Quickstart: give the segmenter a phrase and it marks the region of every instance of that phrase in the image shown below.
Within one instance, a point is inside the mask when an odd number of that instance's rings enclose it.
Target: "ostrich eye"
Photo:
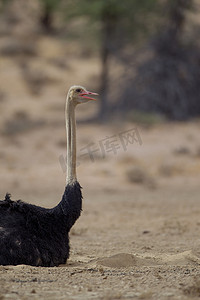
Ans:
[[[81,89],[79,88],[75,90],[77,91],[76,92],[80,93],[81,91]]]

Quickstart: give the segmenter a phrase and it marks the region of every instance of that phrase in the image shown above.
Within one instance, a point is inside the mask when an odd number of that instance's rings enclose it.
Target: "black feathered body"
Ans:
[[[81,188],[78,182],[76,182],[71,185],[67,185],[61,201],[57,206],[51,209],[47,209],[26,203],[19,200],[15,201],[11,201],[9,194],[7,194],[4,201],[0,201],[0,265],[10,265],[25,264],[35,266],[44,266],[48,267],[66,263],[69,256],[69,232],[71,228],[80,215],[82,206],[82,197]]]

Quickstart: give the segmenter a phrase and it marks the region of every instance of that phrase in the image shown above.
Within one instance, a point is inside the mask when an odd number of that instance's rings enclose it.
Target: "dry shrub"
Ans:
[[[28,43],[13,39],[5,42],[0,46],[0,54],[4,56],[17,56],[21,55],[30,56],[34,56],[38,53],[36,53],[36,48],[35,48],[33,43],[28,42]]]
[[[21,111],[19,111],[11,118],[5,122],[2,132],[5,136],[10,136],[21,133],[29,131],[36,128],[40,128],[40,127],[44,126],[45,122],[44,120],[32,120],[25,112]]]

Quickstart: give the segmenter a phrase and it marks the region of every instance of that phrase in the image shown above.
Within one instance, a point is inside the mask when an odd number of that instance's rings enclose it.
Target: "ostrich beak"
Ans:
[[[85,91],[79,95],[82,96],[80,97],[91,100],[95,100],[96,102],[96,99],[89,96],[89,95],[93,95],[97,96],[99,94],[97,93],[86,91]]]

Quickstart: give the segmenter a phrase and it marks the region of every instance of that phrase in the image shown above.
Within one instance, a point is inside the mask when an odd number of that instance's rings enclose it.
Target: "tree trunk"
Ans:
[[[42,26],[46,32],[51,33],[53,29],[52,28],[53,18],[52,14],[53,14],[52,10],[46,5],[44,8],[43,13],[41,18],[41,22]]]
[[[102,63],[102,68],[100,82],[101,100],[100,108],[99,113],[99,119],[104,120],[106,117],[108,102],[107,96],[108,98],[109,77],[109,57],[110,55],[109,50],[107,46],[107,37],[105,36],[102,47],[101,59]],[[106,31],[104,34],[107,35]]]
[[[117,19],[117,15],[110,10],[110,5],[108,4],[104,9],[102,12],[102,19],[101,17],[102,25],[102,43],[101,56],[102,68],[100,81],[101,101],[100,107],[99,114],[98,116],[100,120],[105,120],[107,116],[108,110],[108,100],[109,78],[109,60],[110,62],[112,44],[114,43],[114,34],[116,26]]]

